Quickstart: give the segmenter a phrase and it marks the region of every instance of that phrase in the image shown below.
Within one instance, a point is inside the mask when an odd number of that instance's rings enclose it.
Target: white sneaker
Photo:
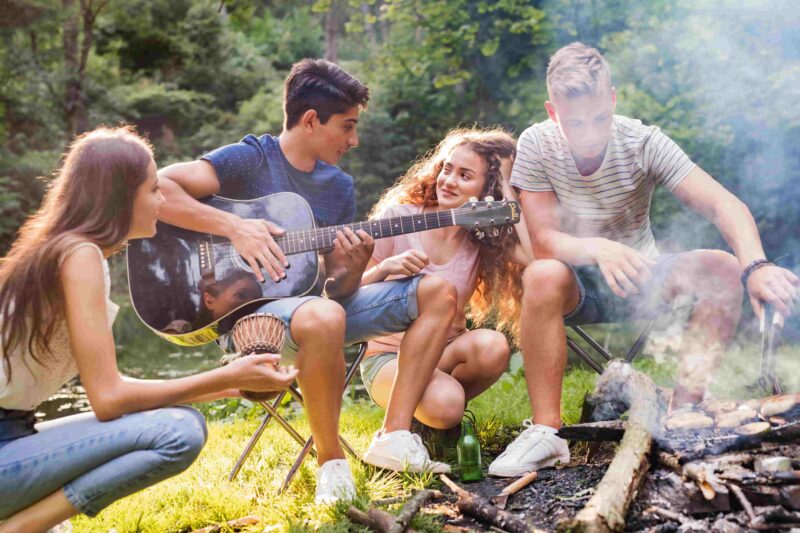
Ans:
[[[557,430],[548,426],[534,425],[530,420],[526,420],[522,423],[526,428],[506,449],[506,450],[491,463],[488,469],[488,475],[502,477],[517,477],[533,470],[554,466],[559,463],[564,464],[570,461],[569,449],[566,441],[556,435]]]
[[[423,444],[420,436],[405,430],[399,430],[387,433],[377,432],[363,458],[366,463],[393,471],[419,473],[423,472],[442,473],[450,473],[450,467],[445,463],[431,460],[427,451]]]
[[[354,480],[348,464],[345,459],[334,459],[326,462],[316,470],[316,484],[315,503],[318,505],[332,505],[341,500],[351,500],[355,498],[356,492]]]

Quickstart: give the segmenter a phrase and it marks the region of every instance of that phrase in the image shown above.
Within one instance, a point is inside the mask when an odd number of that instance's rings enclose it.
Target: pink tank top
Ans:
[[[426,274],[435,274],[450,281],[456,288],[458,295],[458,311],[450,327],[448,343],[466,330],[466,319],[464,310],[474,291],[477,283],[479,247],[470,239],[465,236],[460,247],[452,258],[446,264],[436,264],[430,263],[421,271]],[[427,253],[420,240],[420,233],[410,233],[376,240],[372,258],[378,262],[413,248]],[[404,333],[399,333],[375,339],[369,342],[367,353],[388,352],[398,352]],[[385,212],[380,214],[380,218],[418,214],[422,213],[422,206],[410,204],[390,206]],[[396,279],[402,276],[390,276],[387,280]]]

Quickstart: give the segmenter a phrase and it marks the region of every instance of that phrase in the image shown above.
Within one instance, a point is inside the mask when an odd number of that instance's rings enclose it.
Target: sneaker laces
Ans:
[[[418,462],[425,463],[430,462],[430,460],[428,452],[424,445],[420,435],[415,433],[409,433],[412,446],[411,453],[412,451],[413,456]]]
[[[507,446],[506,452],[516,451],[520,448],[527,448],[528,446],[527,442],[537,433],[544,433],[541,429],[529,419],[525,419],[522,424],[525,428],[515,440]]]

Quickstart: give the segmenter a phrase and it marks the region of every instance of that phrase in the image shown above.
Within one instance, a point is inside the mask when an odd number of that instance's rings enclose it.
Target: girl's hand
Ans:
[[[230,385],[241,390],[260,392],[267,392],[284,390],[294,381],[298,374],[298,370],[292,366],[279,366],[280,354],[255,354],[242,357],[234,361],[227,366],[231,381]]]
[[[424,252],[414,249],[410,249],[398,255],[387,258],[382,261],[379,266],[382,272],[386,277],[394,275],[405,276],[410,276],[418,274],[424,267],[430,263],[428,256]]]

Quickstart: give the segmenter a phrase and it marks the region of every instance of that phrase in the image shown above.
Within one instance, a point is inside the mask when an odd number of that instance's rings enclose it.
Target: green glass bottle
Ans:
[[[462,421],[461,431],[461,435],[457,443],[457,457],[461,472],[461,478],[462,482],[478,481],[482,479],[482,466],[480,446],[474,430],[474,420],[466,416]]]

